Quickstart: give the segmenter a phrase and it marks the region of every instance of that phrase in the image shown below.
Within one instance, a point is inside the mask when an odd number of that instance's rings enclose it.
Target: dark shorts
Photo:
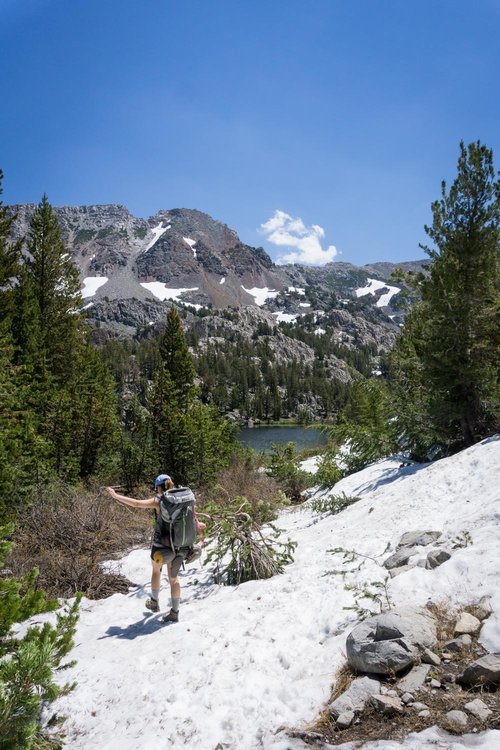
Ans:
[[[183,551],[174,552],[170,547],[156,546],[151,546],[151,553],[150,558],[160,565],[170,564],[170,575],[173,577],[177,577],[183,562],[186,556]]]

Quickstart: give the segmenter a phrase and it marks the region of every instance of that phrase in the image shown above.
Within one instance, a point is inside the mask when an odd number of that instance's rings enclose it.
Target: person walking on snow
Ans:
[[[181,589],[178,575],[183,562],[191,562],[200,557],[202,548],[195,546],[190,548],[184,547],[174,549],[166,543],[163,531],[160,513],[160,505],[161,495],[168,490],[173,490],[175,486],[170,476],[166,474],[160,474],[155,481],[155,496],[144,500],[137,499],[117,494],[113,487],[107,487],[106,491],[112,498],[125,505],[136,508],[151,509],[155,511],[156,522],[152,540],[151,555],[152,566],[151,585],[151,594],[145,604],[146,608],[153,612],[158,612],[160,608],[159,599],[162,566],[166,563],[171,595],[171,609],[161,620],[165,622],[178,622]],[[195,515],[195,521],[199,531],[206,525],[199,522]]]

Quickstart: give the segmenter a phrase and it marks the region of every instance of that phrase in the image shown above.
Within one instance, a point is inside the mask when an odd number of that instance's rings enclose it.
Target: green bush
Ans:
[[[342,478],[343,473],[337,464],[335,455],[332,451],[328,451],[321,456],[318,464],[317,471],[314,477],[315,482],[322,488],[332,488]]]
[[[302,492],[313,484],[313,476],[307,472],[299,469],[297,464],[299,459],[294,442],[289,442],[283,445],[275,444],[272,445],[272,450],[267,471],[268,475],[274,478],[292,502],[298,502],[303,501]]]

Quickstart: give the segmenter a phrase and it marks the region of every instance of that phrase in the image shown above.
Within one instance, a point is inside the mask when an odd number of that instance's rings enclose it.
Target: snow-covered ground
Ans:
[[[143,252],[145,253],[149,251],[166,231],[171,228],[171,225],[163,226],[163,222],[160,222],[157,226],[152,228],[153,238],[148,244]]]
[[[493,438],[455,456],[432,464],[400,468],[399,461],[385,460],[339,482],[333,491],[362,498],[337,516],[314,514],[307,505],[284,512],[278,522],[284,535],[298,542],[294,560],[281,576],[232,588],[215,586],[198,562],[181,575],[183,590],[180,623],[162,626],[158,617],[143,610],[150,576],[148,550],[132,551],[120,564],[122,572],[138,585],[127,595],[117,594],[102,601],[83,601],[73,656],[78,662],[60,678],[78,681],[74,692],[56,702],[56,710],[68,717],[65,726],[69,747],[77,749],[135,750],[192,748],[198,750],[303,750],[302,740],[290,740],[279,728],[298,727],[316,718],[327,700],[337,667],[344,663],[345,638],[355,621],[355,615],[342,608],[353,604],[353,595],[344,584],[384,579],[384,570],[371,560],[345,578],[331,574],[342,567],[342,557],[328,551],[338,545],[383,560],[387,542],[394,546],[404,532],[419,529],[440,530],[449,541],[467,532],[473,540],[471,545],[456,549],[449,560],[433,571],[417,567],[390,581],[390,595],[395,605],[447,601],[450,608],[474,602],[484,595],[492,596],[493,613],[483,626],[480,639],[489,651],[500,651],[500,560],[498,538],[500,511],[500,438]],[[365,744],[365,750],[421,750],[430,748],[495,750],[500,746],[499,730],[456,738],[434,728],[407,739],[403,745],[392,741]],[[161,609],[168,608],[167,589],[163,582]]]
[[[248,289],[241,285],[243,290],[249,294],[254,297],[255,303],[259,306],[263,306],[267,299],[271,299],[278,296],[279,292],[266,287],[260,288],[255,287],[251,289]]]

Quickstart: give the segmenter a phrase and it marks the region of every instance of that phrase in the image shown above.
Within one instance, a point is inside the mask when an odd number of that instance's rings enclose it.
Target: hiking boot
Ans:
[[[164,622],[170,622],[177,623],[179,620],[179,612],[172,609],[170,609],[170,612],[165,615],[161,618],[163,623]]]
[[[145,607],[149,610],[154,613],[159,612],[160,609],[158,600],[155,599],[151,597],[147,599],[145,603]]]
[[[185,564],[189,564],[200,558],[202,553],[201,547],[197,545],[191,548],[186,558],[185,559]]]

